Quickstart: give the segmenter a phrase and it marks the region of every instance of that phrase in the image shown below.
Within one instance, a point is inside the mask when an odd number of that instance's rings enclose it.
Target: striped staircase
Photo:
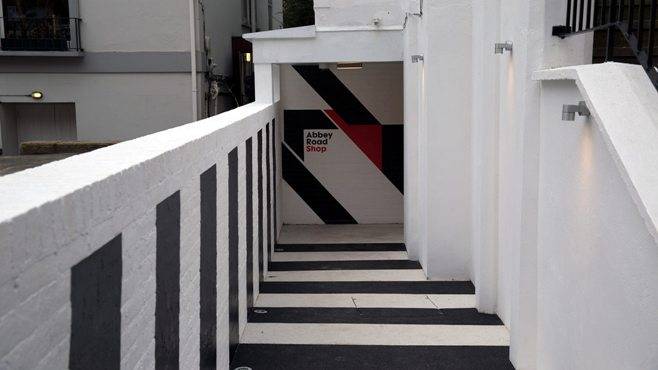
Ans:
[[[514,369],[509,360],[509,334],[496,315],[480,314],[474,308],[475,299],[473,283],[466,281],[427,281],[419,263],[408,259],[403,243],[363,243],[359,244],[280,244],[276,246],[267,278],[260,286],[260,294],[249,313],[247,325],[232,363],[232,369],[244,366],[257,370],[268,369]]]

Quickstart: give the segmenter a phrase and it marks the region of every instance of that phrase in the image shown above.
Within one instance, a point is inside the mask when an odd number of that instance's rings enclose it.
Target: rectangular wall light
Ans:
[[[337,69],[340,70],[358,70],[363,68],[363,63],[337,63]]]

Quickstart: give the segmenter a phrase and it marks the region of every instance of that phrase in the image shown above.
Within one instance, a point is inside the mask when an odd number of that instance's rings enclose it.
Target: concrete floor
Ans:
[[[404,226],[401,224],[381,224],[379,225],[284,225],[280,234],[278,244],[334,244],[357,243],[404,243]]]
[[[362,369],[375,370],[431,369],[436,370],[475,370],[514,369],[509,360],[509,333],[497,316],[479,313],[475,309],[475,289],[470,281],[427,281],[419,262],[409,260],[403,241],[403,225],[285,225],[274,249],[266,278],[260,284],[254,307],[248,308],[248,323],[241,335],[230,369],[247,366],[255,370],[305,370],[309,369],[340,370]]]

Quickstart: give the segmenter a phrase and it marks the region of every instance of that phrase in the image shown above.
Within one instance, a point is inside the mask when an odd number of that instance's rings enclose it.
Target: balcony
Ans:
[[[54,17],[30,17],[0,18],[2,27],[0,31],[0,55],[11,56],[80,56],[83,52],[80,32],[81,18]]]

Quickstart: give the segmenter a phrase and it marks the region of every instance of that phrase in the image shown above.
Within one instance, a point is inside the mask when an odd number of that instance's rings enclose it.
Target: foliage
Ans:
[[[283,20],[284,28],[305,26],[314,24],[314,17],[313,0],[283,0]]]

